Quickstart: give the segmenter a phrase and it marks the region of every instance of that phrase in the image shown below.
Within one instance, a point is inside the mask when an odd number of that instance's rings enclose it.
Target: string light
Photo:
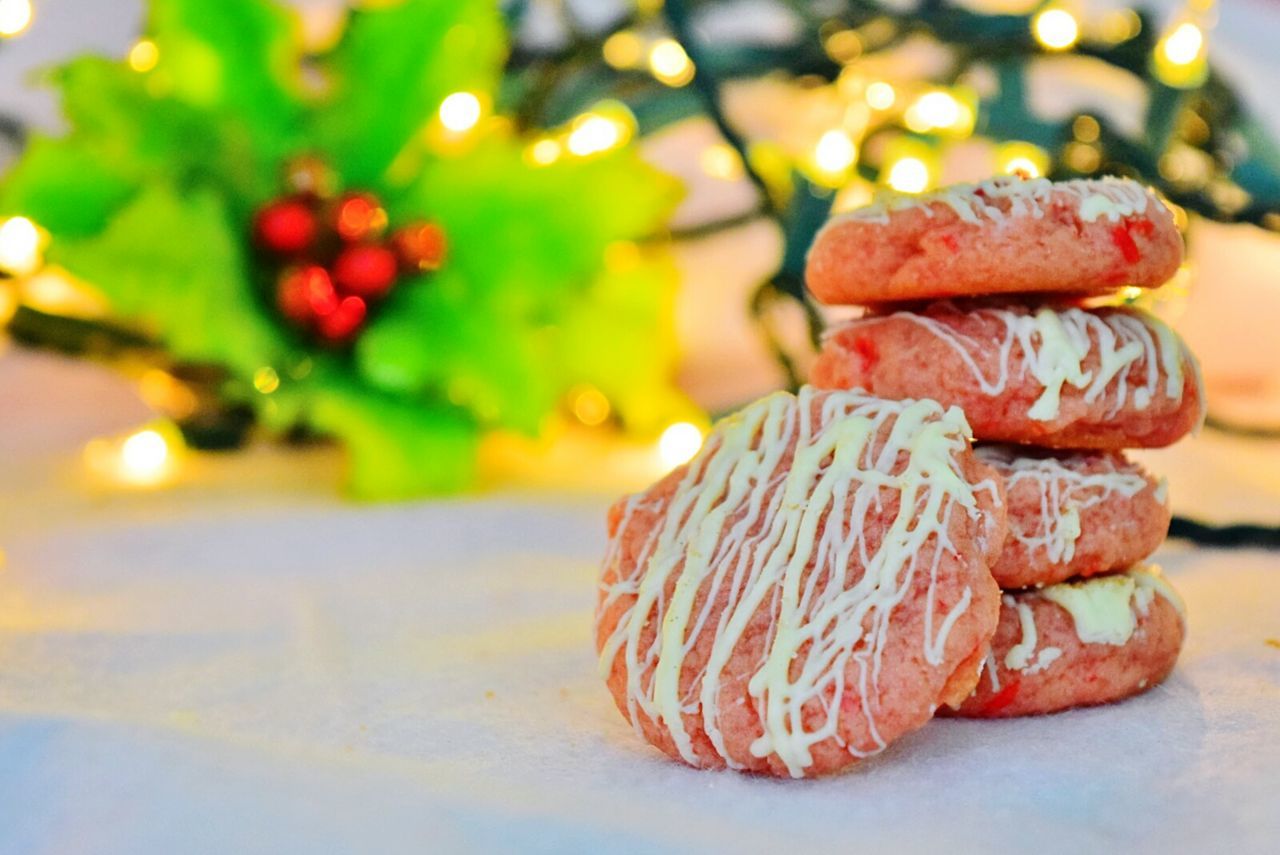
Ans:
[[[905,156],[895,161],[888,170],[887,182],[891,188],[900,192],[912,194],[920,193],[928,188],[930,181],[930,171],[928,165],[920,158],[913,156]]]
[[[650,49],[648,60],[651,72],[661,82],[669,86],[676,87],[684,86],[692,80],[694,75],[694,67],[682,45],[673,39],[667,38],[658,40]]]
[[[1033,19],[1032,26],[1033,35],[1042,46],[1050,50],[1061,51],[1071,48],[1079,38],[1079,25],[1072,13],[1060,8],[1051,8],[1040,13]]]
[[[703,444],[703,436],[701,431],[696,425],[686,422],[677,422],[666,428],[659,439],[658,448],[659,456],[664,466],[669,469],[687,462],[695,456]]]
[[[1204,37],[1202,31],[1194,23],[1184,22],[1174,29],[1163,41],[1162,50],[1166,58],[1175,65],[1188,65],[1196,60],[1204,44]]]
[[[589,386],[583,386],[573,394],[571,407],[574,417],[583,424],[589,427],[599,426],[607,420],[611,412],[611,406],[607,398],[596,388]]]
[[[933,90],[922,95],[909,107],[904,115],[904,122],[909,129],[921,133],[936,130],[944,130],[957,134],[965,134],[972,130],[975,116],[973,110],[950,93],[942,90]]]
[[[576,156],[583,157],[603,152],[627,143],[634,125],[634,120],[625,106],[615,102],[605,102],[574,120],[565,145],[569,152]]]
[[[1000,172],[1006,174],[1017,174],[1032,178],[1041,177],[1047,172],[1049,164],[1048,154],[1042,149],[1034,144],[1018,141],[1011,141],[1000,146],[997,151],[997,167]]]
[[[12,37],[20,34],[30,26],[33,14],[30,0],[0,0],[0,37]]]
[[[855,163],[857,156],[857,148],[855,143],[845,131],[840,129],[832,129],[822,135],[814,149],[814,162],[818,169],[829,177],[836,178],[842,175]]]
[[[877,110],[888,110],[893,106],[896,100],[896,92],[893,86],[887,82],[877,81],[868,85],[865,92],[865,99],[868,105]]]
[[[156,487],[172,479],[177,469],[177,450],[182,442],[174,429],[167,425],[143,428],[119,440],[96,439],[86,445],[84,455],[86,465],[92,472],[112,483],[129,487]]]
[[[1197,23],[1185,20],[1171,28],[1158,42],[1152,55],[1152,69],[1155,76],[1167,85],[1177,88],[1192,88],[1201,85],[1208,78],[1208,66],[1205,33]]]
[[[626,69],[638,67],[644,58],[644,47],[643,40],[632,30],[622,30],[610,36],[604,43],[602,47],[602,53],[606,62],[614,68]]]
[[[559,159],[562,153],[562,145],[556,140],[549,138],[545,138],[532,143],[526,151],[527,157],[536,166],[547,166]]]
[[[159,52],[156,43],[149,39],[141,39],[133,45],[129,52],[127,59],[129,65],[135,72],[142,73],[150,71],[158,64]]]
[[[26,275],[37,269],[40,263],[40,234],[33,222],[23,216],[8,218],[0,227],[0,270],[16,276]]]
[[[256,390],[261,394],[268,395],[274,393],[279,387],[281,382],[277,371],[272,366],[263,366],[256,371],[253,378],[253,384]]]
[[[475,94],[468,92],[456,92],[446,97],[442,102],[439,109],[439,115],[441,122],[446,129],[455,133],[463,133],[473,128],[480,120],[482,113],[482,106],[480,100]]]

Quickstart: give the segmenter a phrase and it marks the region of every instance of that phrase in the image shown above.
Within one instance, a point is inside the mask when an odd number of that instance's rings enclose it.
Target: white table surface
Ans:
[[[590,623],[607,494],[517,489],[456,501],[379,506],[346,505],[333,493],[334,455],[267,448],[192,461],[189,477],[165,491],[112,491],[85,479],[79,453],[86,438],[131,427],[146,414],[123,381],[92,365],[12,350],[0,355],[0,642],[0,852],[228,852],[813,850],[918,851],[1274,851],[1280,834],[1280,649],[1265,642],[1280,637],[1280,555],[1254,551],[1214,552],[1168,544],[1158,557],[1189,603],[1191,637],[1169,682],[1123,705],[1009,722],[937,721],[849,774],[822,781],[783,782],[685,769],[642,744],[624,723],[595,672]],[[1280,519],[1280,445],[1206,436],[1148,460],[1168,474],[1181,508]]]

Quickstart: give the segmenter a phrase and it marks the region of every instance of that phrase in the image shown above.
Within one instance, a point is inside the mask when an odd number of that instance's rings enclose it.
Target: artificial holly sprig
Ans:
[[[473,483],[477,439],[489,429],[540,430],[568,390],[588,383],[606,395],[623,425],[643,431],[659,428],[689,408],[672,387],[671,267],[647,240],[659,232],[677,197],[676,186],[620,143],[539,161],[529,158],[530,139],[482,112],[462,130],[443,127],[439,109],[448,96],[463,92],[477,107],[492,103],[506,48],[498,10],[487,0],[415,0],[352,13],[336,46],[320,56],[306,56],[292,12],[266,0],[151,0],[146,33],[153,60],[144,67],[86,56],[52,72],[71,131],[63,137],[35,137],[0,186],[0,214],[29,216],[50,234],[46,258],[97,289],[110,305],[109,323],[125,322],[161,343],[175,360],[222,368],[224,399],[249,405],[263,425],[282,432],[299,426],[338,438],[351,452],[350,487],[359,496],[383,498],[462,489]],[[298,164],[310,164],[328,176],[319,186],[297,185]]]

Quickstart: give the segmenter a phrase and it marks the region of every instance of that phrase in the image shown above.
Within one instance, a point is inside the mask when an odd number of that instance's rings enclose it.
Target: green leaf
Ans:
[[[304,106],[300,98],[300,25],[293,13],[271,0],[151,0],[147,30],[158,49],[158,63],[149,74],[151,91],[218,114],[230,134],[242,134],[261,158],[276,160],[298,147]]]
[[[317,382],[308,391],[309,422],[319,430],[343,441],[349,454],[348,489],[354,497],[369,500],[401,499],[461,491],[472,486],[475,476],[477,440],[476,426],[464,412],[456,408],[385,395],[350,383],[346,378],[335,376]]]
[[[520,302],[514,298],[509,305],[469,295],[467,285],[457,270],[447,269],[437,275],[402,284],[388,309],[359,340],[356,351],[358,368],[371,384],[394,393],[413,396],[427,391],[466,407],[483,424],[508,426],[534,435],[556,398],[556,375],[548,369],[553,353],[548,332],[513,310]]]
[[[97,236],[84,238],[55,237],[48,251],[48,258],[99,289],[119,316],[136,322],[164,342],[178,359],[224,365],[240,377],[251,377],[257,368],[278,361],[286,349],[282,336],[262,310],[249,284],[240,236],[230,228],[222,201],[208,190],[183,195],[159,183],[140,192]]]
[[[542,169],[528,164],[517,141],[497,138],[459,156],[436,159],[425,165],[419,181],[390,203],[395,221],[429,218],[442,224],[449,238],[449,255],[443,271],[403,287],[360,340],[356,356],[362,376],[380,388],[408,394],[432,390],[468,407],[482,423],[535,432],[560,395],[577,380],[557,356],[563,324],[593,288],[613,244],[643,237],[658,229],[679,196],[675,182],[644,164],[633,150],[622,150],[591,158],[566,160]],[[582,359],[582,363],[615,359],[605,341]]]
[[[496,88],[506,47],[498,5],[491,0],[407,0],[392,7],[354,11],[341,43],[321,62],[335,90],[316,120],[315,138],[321,150],[328,153],[351,186],[375,187],[391,163],[432,117],[445,97],[455,91],[490,93]]]
[[[30,140],[21,157],[0,183],[0,214],[27,216],[54,234],[75,237],[93,234],[105,227],[109,218],[135,191],[136,184],[133,177],[124,173],[119,164],[105,159],[75,140],[37,136]]]
[[[674,322],[674,304],[678,274],[669,255],[650,252],[621,269],[606,271],[565,315],[557,341],[557,356],[565,376],[595,386],[610,400],[627,428],[642,434],[654,434],[676,420],[701,420],[696,407],[674,388],[677,365],[677,340]]]

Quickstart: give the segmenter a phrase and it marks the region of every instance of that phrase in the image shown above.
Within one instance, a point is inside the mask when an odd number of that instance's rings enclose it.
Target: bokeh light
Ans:
[[[688,422],[677,422],[665,429],[658,442],[659,457],[666,468],[673,468],[687,462],[697,454],[703,444],[703,434],[697,426]]]

